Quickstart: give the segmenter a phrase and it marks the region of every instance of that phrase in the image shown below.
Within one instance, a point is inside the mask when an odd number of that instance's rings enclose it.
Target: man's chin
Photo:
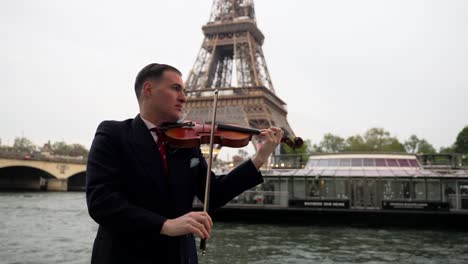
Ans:
[[[177,118],[175,122],[180,123],[178,122],[183,122],[186,116],[186,113],[182,111],[178,114],[180,115],[177,115]]]
[[[169,119],[168,122],[169,123],[179,123],[184,121],[184,115],[176,115],[178,116],[174,116],[174,117]]]

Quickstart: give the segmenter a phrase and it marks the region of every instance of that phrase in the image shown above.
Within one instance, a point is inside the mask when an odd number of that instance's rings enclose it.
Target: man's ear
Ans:
[[[143,82],[142,87],[142,92],[141,90],[142,95],[149,96],[151,96],[152,92],[153,85],[154,85],[151,81],[147,80],[148,81]]]

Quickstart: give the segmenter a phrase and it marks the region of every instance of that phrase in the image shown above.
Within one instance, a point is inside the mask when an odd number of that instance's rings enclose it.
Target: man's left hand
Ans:
[[[273,152],[280,143],[282,138],[284,134],[283,130],[277,127],[273,127],[261,130],[260,137],[264,138],[265,140],[260,148],[252,159],[252,161],[257,169],[259,169],[266,162],[268,158]]]

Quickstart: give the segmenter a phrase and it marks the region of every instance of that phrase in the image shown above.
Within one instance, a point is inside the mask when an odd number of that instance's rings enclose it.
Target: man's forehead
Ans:
[[[178,73],[174,71],[168,70],[165,70],[161,76],[161,80],[165,81],[176,82],[181,82],[182,80],[182,76]]]

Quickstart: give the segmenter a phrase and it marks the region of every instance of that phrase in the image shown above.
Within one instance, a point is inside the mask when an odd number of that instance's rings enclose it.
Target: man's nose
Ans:
[[[184,91],[181,91],[179,95],[178,100],[183,103],[185,103],[187,100],[186,96]]]

